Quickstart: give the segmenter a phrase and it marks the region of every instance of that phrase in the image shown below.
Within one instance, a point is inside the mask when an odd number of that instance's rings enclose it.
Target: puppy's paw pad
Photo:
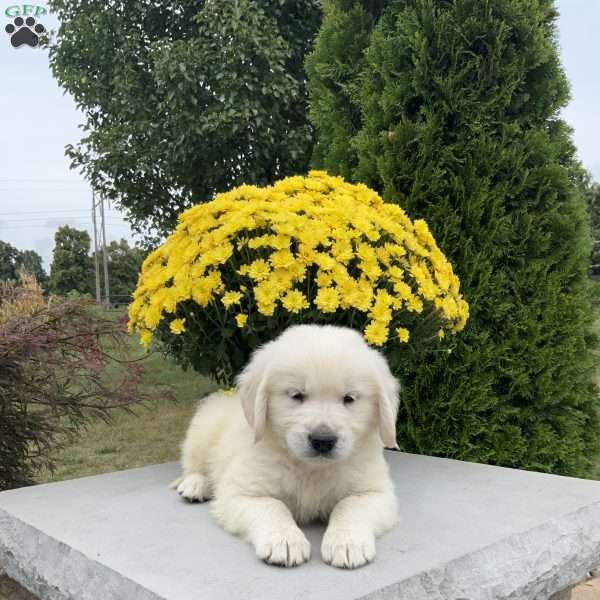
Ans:
[[[292,567],[303,563],[309,560],[310,556],[310,544],[300,529],[282,532],[276,532],[264,536],[256,546],[256,551],[258,558],[268,563],[279,566]]]
[[[192,474],[184,477],[178,484],[176,488],[181,497],[190,502],[202,502],[209,499],[208,484],[206,477],[200,474]]]
[[[339,568],[344,568],[353,569],[364,565],[370,562],[374,559],[376,552],[374,535],[369,532],[365,532],[358,530],[345,530],[338,529],[334,530],[327,530],[324,536],[321,548],[322,557],[325,562]]]

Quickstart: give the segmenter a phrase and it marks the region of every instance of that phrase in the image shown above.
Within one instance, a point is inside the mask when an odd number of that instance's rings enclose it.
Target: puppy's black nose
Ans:
[[[330,432],[316,432],[309,434],[308,439],[311,446],[314,450],[320,454],[325,454],[330,452],[334,447],[337,441],[337,436]]]

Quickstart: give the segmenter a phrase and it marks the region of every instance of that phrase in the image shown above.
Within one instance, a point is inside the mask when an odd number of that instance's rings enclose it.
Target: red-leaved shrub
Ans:
[[[54,298],[49,305],[33,301],[31,286],[3,286],[0,292],[0,411],[0,490],[31,484],[36,473],[42,468],[53,469],[53,451],[59,448],[92,418],[109,419],[111,409],[129,406],[145,398],[139,387],[142,368],[138,363],[128,360],[125,353],[127,335],[122,324],[104,317],[92,303]],[[30,301],[20,302],[19,294],[28,296]],[[20,306],[19,311],[5,309],[11,306]]]

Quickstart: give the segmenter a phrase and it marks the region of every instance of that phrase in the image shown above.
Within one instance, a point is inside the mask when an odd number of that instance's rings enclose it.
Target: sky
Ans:
[[[52,76],[46,50],[25,46],[14,48],[4,27],[13,22],[15,16],[7,16],[24,6],[13,1],[0,0],[0,238],[21,249],[33,249],[43,257],[46,269],[50,266],[54,232],[62,223],[92,232],[91,208],[92,198],[90,188],[81,175],[69,168],[69,161],[64,154],[65,145],[77,143],[83,134],[78,127],[83,119],[72,98],[64,94]],[[600,180],[600,61],[600,0],[559,0],[557,4],[560,14],[558,23],[562,63],[571,84],[571,100],[562,115],[574,130],[574,139],[582,163]],[[124,237],[130,241],[134,240],[129,227],[117,209],[113,206],[106,210],[107,241]],[[37,20],[48,29],[55,29],[59,23],[50,15],[40,15]],[[34,6],[46,7],[45,2],[39,1]]]

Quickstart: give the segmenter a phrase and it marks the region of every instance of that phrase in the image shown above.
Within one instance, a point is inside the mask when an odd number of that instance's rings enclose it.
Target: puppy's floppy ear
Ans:
[[[396,424],[399,402],[400,385],[397,379],[393,376],[385,359],[379,354],[377,364],[377,376],[379,423],[380,437],[385,447],[398,449],[396,434]]]
[[[249,363],[237,378],[237,386],[246,420],[254,431],[254,436],[256,443],[263,437],[266,425],[267,411],[267,386],[269,374],[268,371],[268,344],[254,353]]]

